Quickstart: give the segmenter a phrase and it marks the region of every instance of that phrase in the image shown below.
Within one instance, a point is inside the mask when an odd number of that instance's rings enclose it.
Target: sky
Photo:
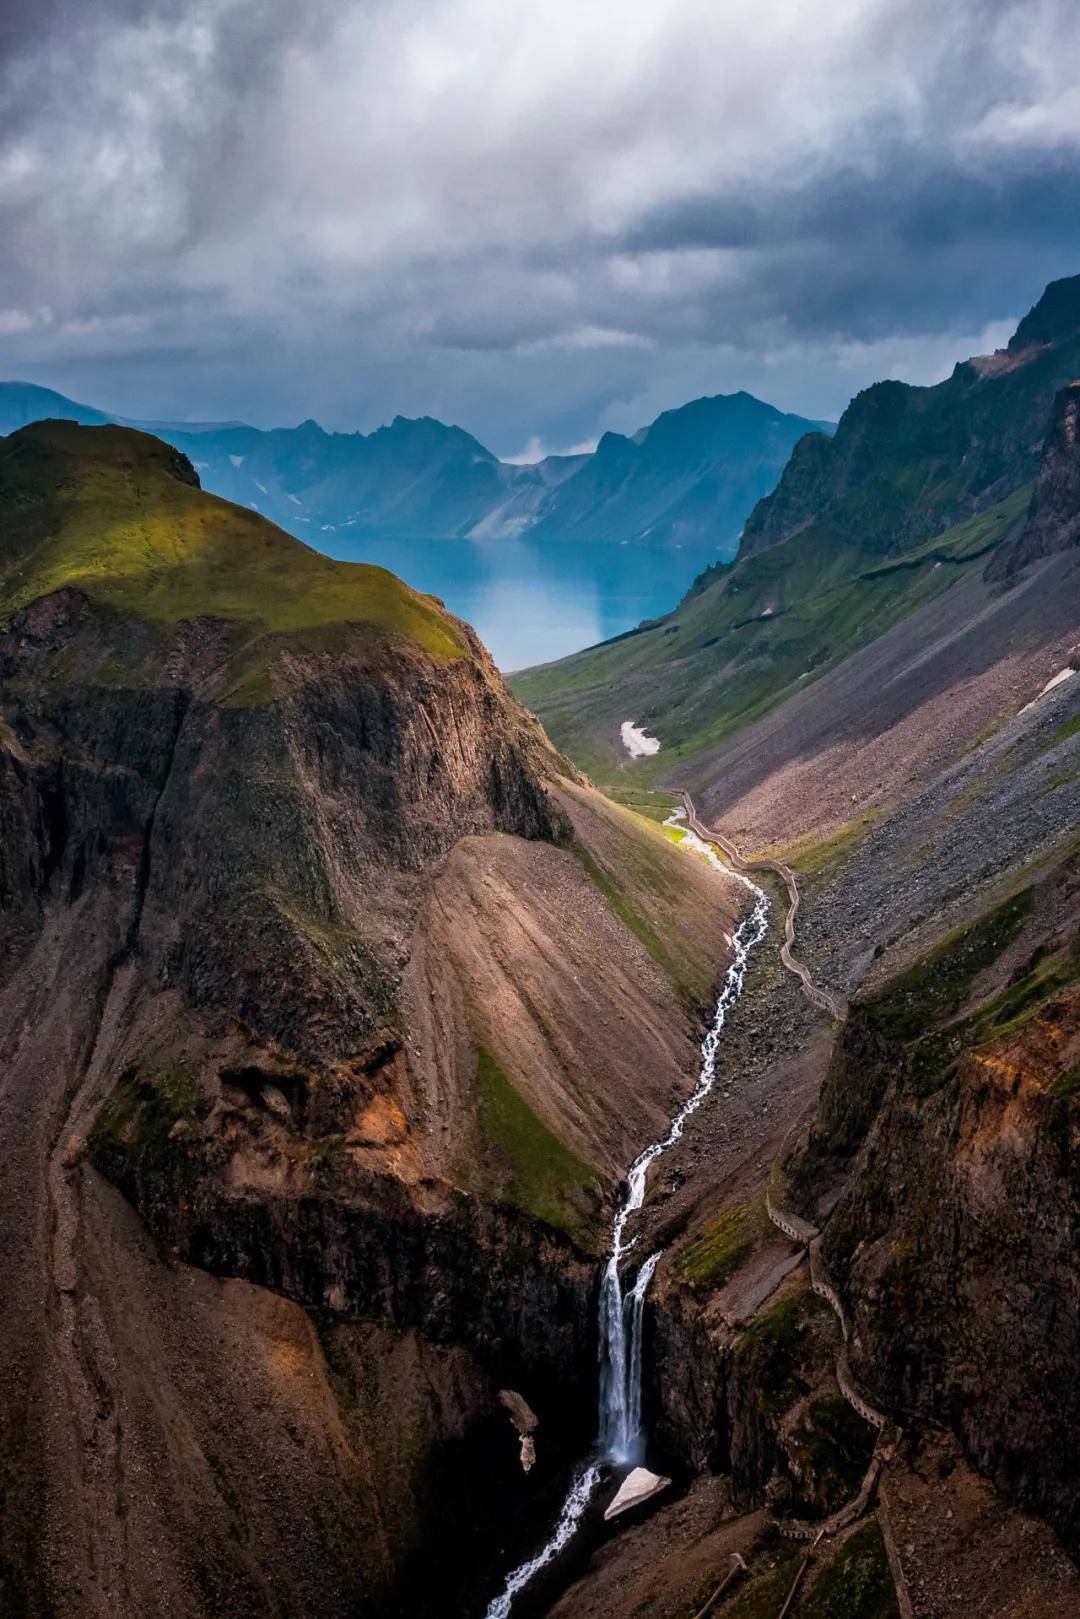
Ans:
[[[398,414],[456,421],[507,458],[590,445],[604,429],[629,432],[685,399],[743,388],[806,416],[836,417],[856,390],[884,376],[934,382],[959,358],[1001,345],[1049,279],[1080,271],[1080,14],[1069,0],[480,0],[3,0],[0,61],[0,377],[37,381],[122,415],[290,425],[311,415],[329,428],[368,430]]]

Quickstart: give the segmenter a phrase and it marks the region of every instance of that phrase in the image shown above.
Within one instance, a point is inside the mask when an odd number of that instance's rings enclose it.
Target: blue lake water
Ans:
[[[527,540],[399,539],[351,541],[326,535],[322,548],[339,559],[375,563],[390,569],[416,588],[439,596],[452,612],[472,623],[501,669],[509,671],[554,659],[632,628],[675,607],[696,575],[715,558],[715,552],[701,547],[659,548],[626,544],[531,543]]]

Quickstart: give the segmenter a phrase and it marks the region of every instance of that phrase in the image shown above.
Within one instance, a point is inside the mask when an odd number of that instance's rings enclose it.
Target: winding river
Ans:
[[[732,936],[732,957],[702,1046],[698,1079],[692,1094],[675,1115],[663,1137],[646,1147],[631,1164],[613,1221],[611,1246],[600,1282],[598,1307],[599,1351],[598,1444],[596,1456],[576,1472],[552,1534],[536,1555],[510,1573],[500,1594],[488,1606],[485,1619],[508,1619],[515,1597],[570,1543],[600,1483],[605,1465],[625,1472],[640,1462],[646,1442],[641,1420],[642,1342],[645,1294],[663,1251],[652,1252],[637,1269],[632,1289],[627,1294],[621,1264],[639,1240],[635,1235],[626,1241],[627,1222],[643,1206],[648,1169],[681,1139],[687,1120],[700,1108],[714,1087],[719,1046],[729,1011],[741,996],[750,955],[767,933],[768,897],[749,877],[724,865],[709,844],[688,827],[679,847],[704,857],[717,871],[745,886],[754,895],[752,907]],[[687,811],[679,808],[663,823],[668,826],[686,825]]]

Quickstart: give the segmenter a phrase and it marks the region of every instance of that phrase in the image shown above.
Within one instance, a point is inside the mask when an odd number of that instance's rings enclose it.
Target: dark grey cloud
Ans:
[[[691,394],[744,386],[808,414],[838,413],[852,390],[885,373],[931,381],[963,353],[1000,340],[1050,277],[1080,270],[1080,36],[1072,0],[906,0],[833,0],[828,11],[772,0],[523,0],[197,0],[7,0],[0,44],[0,374],[31,376],[122,412],[290,421],[312,413],[330,424],[367,427],[400,411],[455,418],[507,454],[533,436],[558,447],[612,426],[628,429]]]

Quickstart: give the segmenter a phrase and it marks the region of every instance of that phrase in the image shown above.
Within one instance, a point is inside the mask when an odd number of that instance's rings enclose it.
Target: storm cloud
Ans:
[[[30,377],[127,415],[241,417],[265,425],[313,415],[329,426],[368,428],[398,412],[455,419],[501,452],[577,443],[610,426],[626,431],[691,395],[746,387],[791,410],[835,415],[857,387],[886,374],[933,381],[960,355],[1000,343],[1049,278],[1080,271],[1080,27],[1072,0],[831,0],[521,0],[307,0],[104,0],[7,3],[0,45],[0,375]]]

